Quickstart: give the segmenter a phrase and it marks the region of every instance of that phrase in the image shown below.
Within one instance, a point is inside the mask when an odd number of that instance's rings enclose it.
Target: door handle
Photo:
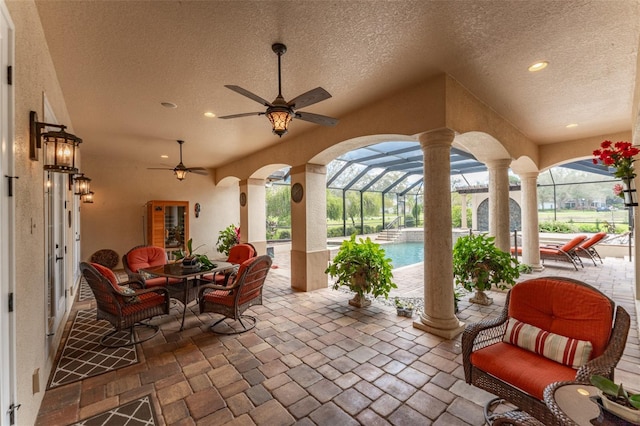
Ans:
[[[58,260],[63,260],[64,258],[64,256],[60,256],[62,257],[56,257],[55,259],[56,263]]]

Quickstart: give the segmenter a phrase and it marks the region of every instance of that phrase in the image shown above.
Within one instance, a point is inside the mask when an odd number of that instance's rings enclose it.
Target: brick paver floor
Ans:
[[[274,265],[265,288],[264,305],[252,308],[259,321],[252,331],[237,336],[218,336],[207,330],[213,316],[196,314],[196,307],[191,304],[183,332],[179,332],[181,307],[174,308],[171,316],[156,319],[162,330],[155,338],[141,345],[139,364],[47,391],[38,416],[38,425],[70,424],[150,393],[161,425],[358,425],[479,425],[484,424],[482,406],[493,396],[464,382],[460,338],[446,340],[413,328],[411,319],[397,316],[393,307],[377,302],[366,308],[358,309],[348,305],[349,293],[327,289],[306,293],[291,290],[288,261],[290,246],[276,246]],[[570,276],[595,285],[626,308],[632,317],[632,327],[625,352],[616,372],[616,381],[640,385],[640,351],[635,304],[633,298],[633,265],[621,259],[605,259],[605,265],[588,266],[576,273],[566,264],[549,263],[543,272],[526,276],[521,279],[542,275]],[[422,264],[395,270],[395,279],[400,288],[391,295],[423,296]],[[468,296],[461,301],[459,319],[472,322],[495,315],[503,306],[505,293],[491,292],[495,304],[486,308],[468,303]],[[77,302],[73,309],[86,309],[92,302]]]

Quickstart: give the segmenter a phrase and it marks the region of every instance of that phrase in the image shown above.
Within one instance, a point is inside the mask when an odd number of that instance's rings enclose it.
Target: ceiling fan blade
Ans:
[[[234,85],[226,85],[224,86],[236,92],[257,102],[265,106],[269,107],[273,106],[271,103],[249,91],[238,86]]]
[[[169,170],[173,171],[175,169],[171,168],[146,168],[149,170]]]
[[[317,114],[306,112],[300,112],[296,111],[295,114],[296,118],[306,121],[326,126],[335,126],[339,120],[334,118]]]
[[[310,105],[314,104],[327,99],[331,98],[331,96],[326,90],[321,87],[316,88],[311,90],[298,96],[287,103],[288,106],[297,109],[303,108]]]
[[[249,116],[262,115],[265,113],[263,112],[253,112],[249,113],[245,113],[230,115],[218,117],[218,118],[223,119],[227,119],[243,117]]]
[[[202,167],[195,167],[193,168],[187,168],[187,171],[196,174],[203,175],[207,175],[209,174],[207,170],[208,169],[206,169]]]

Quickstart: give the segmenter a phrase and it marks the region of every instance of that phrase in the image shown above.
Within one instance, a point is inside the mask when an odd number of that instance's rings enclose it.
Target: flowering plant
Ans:
[[[615,195],[621,198],[624,198],[624,192],[623,194],[624,187],[620,184],[615,184],[613,188],[614,195]]]
[[[636,177],[633,164],[635,161],[634,156],[640,153],[640,149],[634,146],[629,142],[619,141],[614,144],[612,141],[606,140],[601,143],[601,148],[593,151],[594,158],[592,163],[597,164],[600,162],[607,166],[615,168],[614,176],[618,178],[623,178],[627,177],[631,178]]]
[[[224,254],[228,257],[230,248],[235,245],[240,243],[240,228],[232,224],[226,228],[219,232],[217,243],[217,251]]]

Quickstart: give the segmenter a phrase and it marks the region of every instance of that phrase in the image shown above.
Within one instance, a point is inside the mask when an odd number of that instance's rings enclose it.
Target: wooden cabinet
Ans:
[[[189,202],[183,201],[154,200],[147,202],[147,244],[164,248],[167,252],[169,259],[173,259],[172,252],[186,249],[186,243],[189,238]]]

